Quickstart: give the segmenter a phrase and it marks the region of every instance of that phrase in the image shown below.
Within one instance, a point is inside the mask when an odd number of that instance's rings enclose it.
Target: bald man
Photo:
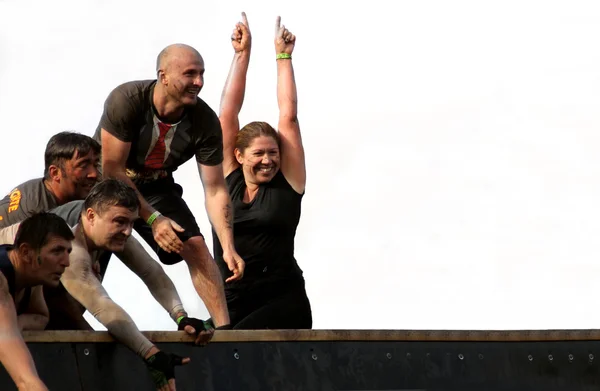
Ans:
[[[132,81],[116,87],[106,99],[102,116],[94,137],[102,146],[102,162],[103,176],[119,178],[136,189],[141,205],[140,218],[133,227],[156,253],[163,264],[172,265],[183,260],[187,263],[195,289],[205,304],[217,329],[228,328],[230,322],[224,294],[224,288],[219,269],[209,251],[195,219],[182,197],[183,189],[173,178],[173,172],[181,165],[195,156],[204,190],[206,211],[224,250],[224,261],[233,274],[226,282],[234,285],[243,275],[245,264],[235,250],[233,242],[231,204],[223,173],[223,149],[221,128],[218,116],[198,95],[203,86],[204,62],[197,50],[185,44],[174,44],[163,49],[158,56],[156,65],[157,79]]]

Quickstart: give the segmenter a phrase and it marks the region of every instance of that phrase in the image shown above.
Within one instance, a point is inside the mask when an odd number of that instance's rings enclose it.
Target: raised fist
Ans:
[[[251,36],[247,19],[245,12],[242,12],[242,22],[237,22],[231,37],[232,45],[236,53],[243,52],[241,51],[249,50],[251,46]]]
[[[279,15],[276,20],[275,37],[275,44],[276,54],[282,53],[286,53],[291,55],[294,48],[296,38],[285,26],[280,24],[281,22],[281,18]]]

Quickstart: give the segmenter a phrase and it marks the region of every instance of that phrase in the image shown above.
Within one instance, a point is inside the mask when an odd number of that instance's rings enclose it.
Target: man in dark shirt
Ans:
[[[220,272],[208,249],[195,219],[182,197],[182,187],[174,181],[173,172],[182,164],[195,157],[204,189],[207,213],[224,250],[223,259],[233,274],[227,281],[239,280],[243,275],[244,263],[233,246],[231,205],[223,174],[223,149],[221,128],[217,115],[198,95],[203,85],[204,63],[199,53],[192,47],[181,44],[167,46],[159,55],[157,61],[157,80],[131,81],[116,87],[106,99],[102,116],[94,137],[102,144],[102,168],[105,176],[121,179],[137,190],[142,207],[134,229],[154,249],[162,263],[169,265],[185,260],[189,268],[195,288],[205,304],[217,328],[228,326],[229,319]]]
[[[21,335],[21,328],[17,317],[18,307],[23,307],[26,300],[35,300],[33,289],[39,285],[57,287],[64,271],[69,265],[69,253],[71,252],[74,235],[70,228],[62,218],[50,213],[40,213],[24,219],[17,233],[14,245],[0,245],[0,332],[2,339],[0,346],[0,361],[19,389],[47,390],[37,372],[31,355]]]

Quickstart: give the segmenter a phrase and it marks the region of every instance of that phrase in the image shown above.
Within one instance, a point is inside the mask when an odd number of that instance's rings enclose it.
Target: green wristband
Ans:
[[[186,317],[187,316],[181,315],[183,316],[178,317],[176,321],[177,324],[179,325],[182,319]]]
[[[154,221],[155,221],[157,217],[161,216],[161,213],[158,211],[154,211],[151,216],[148,218],[147,223],[150,227]]]
[[[276,55],[276,58],[277,60],[282,59],[291,59],[291,55],[287,53],[280,53]]]

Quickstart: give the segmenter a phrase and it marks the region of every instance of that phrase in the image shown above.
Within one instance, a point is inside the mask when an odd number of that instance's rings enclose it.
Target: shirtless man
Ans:
[[[69,265],[69,254],[72,248],[73,233],[64,220],[54,214],[40,213],[27,218],[20,225],[14,245],[0,245],[0,333],[2,337],[0,344],[0,361],[17,386],[19,390],[46,391],[47,389],[37,372],[31,355],[21,335],[21,329],[35,329],[40,327],[40,319],[34,315],[28,318],[30,308],[34,306],[44,311],[45,305],[40,285],[56,287],[64,271]],[[22,313],[21,317],[17,320],[18,313]]]

